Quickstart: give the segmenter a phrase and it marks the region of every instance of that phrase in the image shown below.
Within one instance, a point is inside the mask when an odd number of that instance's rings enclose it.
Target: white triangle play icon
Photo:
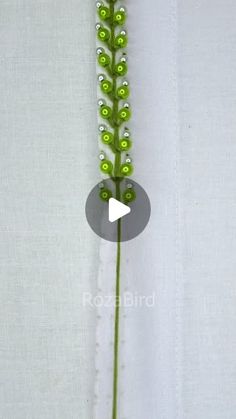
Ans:
[[[130,213],[131,211],[130,207],[113,198],[110,198],[109,201],[109,220],[111,223],[116,221],[117,220]]]

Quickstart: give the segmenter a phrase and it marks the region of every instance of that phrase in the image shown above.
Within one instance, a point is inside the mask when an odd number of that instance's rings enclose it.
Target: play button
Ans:
[[[110,198],[109,201],[108,217],[110,222],[112,223],[123,217],[131,212],[131,211],[130,207],[113,198]]]
[[[108,178],[93,187],[87,198],[85,209],[87,221],[93,231],[102,238],[109,241],[116,242],[119,236],[119,241],[127,241],[135,238],[144,230],[149,221],[151,210],[150,202],[147,194],[143,188],[136,182],[131,179],[114,179]]]

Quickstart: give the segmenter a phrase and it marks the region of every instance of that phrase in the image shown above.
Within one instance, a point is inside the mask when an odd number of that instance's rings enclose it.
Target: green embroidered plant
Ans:
[[[116,0],[107,0],[105,5],[101,2],[97,2],[97,6],[100,22],[96,26],[98,40],[102,42],[104,46],[97,49],[98,59],[98,63],[104,70],[104,74],[99,74],[98,79],[104,98],[98,100],[99,109],[99,113],[102,119],[106,121],[107,125],[100,125],[99,128],[101,135],[101,142],[108,147],[114,156],[113,162],[105,153],[101,152],[100,157],[101,161],[100,166],[101,172],[111,177],[118,185],[125,176],[131,176],[133,169],[131,158],[127,153],[132,146],[129,130],[126,126],[121,133],[121,129],[125,122],[128,122],[131,116],[130,104],[126,102],[130,93],[128,80],[123,80],[128,71],[127,60],[127,56],[123,49],[127,46],[128,40],[127,33],[122,27],[126,21],[126,12],[123,6],[116,10],[115,6]],[[110,199],[110,194],[104,195],[104,199]],[[120,194],[116,192],[116,198],[121,199]]]
[[[127,15],[124,7],[116,7],[116,0],[106,0],[105,4],[101,2],[96,2],[97,10],[100,21],[96,26],[98,39],[104,46],[97,48],[97,57],[99,66],[103,69],[103,73],[98,75],[98,81],[104,98],[98,100],[99,110],[99,115],[106,123],[99,126],[102,144],[107,147],[108,158],[103,150],[100,154],[100,171],[114,181],[114,192],[106,187],[106,181],[102,182],[100,192],[100,198],[106,202],[114,195],[116,199],[128,204],[134,200],[136,196],[131,183],[129,183],[122,187],[124,179],[131,176],[133,172],[133,167],[131,157],[126,153],[132,148],[132,143],[129,130],[125,125],[131,117],[131,108],[127,100],[130,94],[129,84],[125,77],[128,71],[127,60],[127,55],[124,51],[128,43],[128,39],[126,31],[124,27]],[[117,419],[118,403],[118,382],[119,348],[119,326],[120,308],[117,302],[115,310],[114,341],[114,361],[113,384],[113,400],[112,419]],[[121,252],[121,220],[119,219],[117,223],[117,247],[116,270],[116,301],[118,302],[120,298],[120,274]]]

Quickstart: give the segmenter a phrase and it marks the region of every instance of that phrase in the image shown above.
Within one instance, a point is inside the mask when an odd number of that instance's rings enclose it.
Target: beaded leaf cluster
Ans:
[[[116,182],[119,182],[126,177],[131,177],[133,170],[132,159],[128,153],[132,146],[132,142],[130,136],[130,131],[127,124],[131,117],[131,109],[130,105],[127,101],[129,97],[130,93],[129,83],[126,78],[128,71],[127,56],[126,49],[128,42],[127,32],[124,27],[127,17],[126,9],[122,6],[116,6],[118,0],[106,0],[105,4],[99,1],[96,3],[98,16],[100,21],[96,25],[97,37],[101,45],[97,50],[97,56],[98,64],[102,71],[98,76],[98,81],[103,97],[98,100],[99,115],[103,122],[99,126],[99,130],[102,144],[108,148],[113,158],[107,157],[105,151],[101,151],[99,156],[100,160],[100,169],[102,173],[108,176]],[[135,194],[131,183],[127,183],[122,195],[123,202],[129,203],[135,199]],[[113,193],[106,186],[104,181],[100,185],[100,196],[102,200],[107,201],[112,197]]]

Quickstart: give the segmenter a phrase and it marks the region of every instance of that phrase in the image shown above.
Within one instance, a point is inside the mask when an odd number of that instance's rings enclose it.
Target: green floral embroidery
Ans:
[[[99,130],[101,135],[101,141],[110,151],[109,155],[113,155],[112,162],[103,150],[99,155],[101,172],[114,181],[114,192],[107,188],[105,179],[101,184],[100,189],[100,198],[104,201],[108,201],[114,195],[116,199],[122,201],[127,204],[133,201],[136,196],[131,183],[126,184],[125,178],[131,176],[133,172],[133,167],[131,157],[126,153],[132,148],[132,143],[128,127],[124,126],[131,118],[131,109],[127,100],[130,94],[129,84],[125,77],[128,71],[126,48],[128,43],[128,37],[124,26],[127,16],[126,11],[124,7],[116,7],[116,0],[106,0],[105,4],[99,1],[96,3],[98,16],[100,21],[96,24],[97,38],[101,42],[101,46],[97,50],[97,56],[98,64],[102,69],[104,73],[99,74],[98,81],[103,96],[98,102],[99,110],[99,114],[104,123],[99,126]],[[113,383],[113,398],[112,419],[117,419],[118,415],[118,394],[119,350],[119,326],[120,308],[118,303],[115,309],[114,342],[114,360]],[[119,301],[120,293],[120,272],[121,250],[121,220],[117,221],[117,247],[116,270],[116,300]]]

